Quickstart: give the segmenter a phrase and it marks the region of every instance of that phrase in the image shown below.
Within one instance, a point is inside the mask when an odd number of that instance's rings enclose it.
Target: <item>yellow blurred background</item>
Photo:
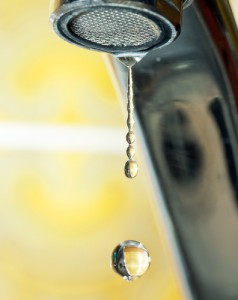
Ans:
[[[0,300],[115,300],[120,299],[154,300],[158,299],[167,300],[181,299],[178,285],[163,233],[155,218],[153,211],[153,195],[149,188],[147,176],[142,170],[135,180],[126,179],[123,172],[126,144],[124,136],[126,132],[125,119],[104,63],[101,54],[80,49],[61,40],[53,33],[48,22],[49,8],[49,1],[12,0],[0,2],[0,37],[1,41],[0,56],[1,71],[0,78],[0,218]],[[129,239],[138,240],[147,246],[152,258],[152,263],[148,272],[138,281],[131,283],[125,282],[110,269],[110,258],[113,248],[120,242]]]

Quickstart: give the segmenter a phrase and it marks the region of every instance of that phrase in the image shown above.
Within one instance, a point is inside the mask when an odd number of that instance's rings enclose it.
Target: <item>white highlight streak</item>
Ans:
[[[109,153],[114,154],[124,154],[125,145],[124,130],[120,128],[95,127],[68,125],[50,125],[15,123],[0,123],[0,149],[32,150],[35,151],[62,151],[96,153],[100,153],[105,154]]]

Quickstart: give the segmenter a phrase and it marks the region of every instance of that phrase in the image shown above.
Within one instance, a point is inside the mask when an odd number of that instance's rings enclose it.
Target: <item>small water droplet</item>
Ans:
[[[134,158],[133,157],[135,156],[135,150],[133,146],[132,145],[129,145],[128,149],[127,147],[127,155],[130,160]]]
[[[133,127],[135,122],[134,121],[133,117],[130,113],[127,119],[127,124],[128,128],[132,128]]]
[[[140,55],[127,57],[119,56],[117,56],[117,58],[121,63],[127,67],[131,67],[133,66],[141,60],[147,53],[141,53]]]
[[[150,265],[151,260],[148,252],[146,248],[139,242],[131,240],[128,240],[118,245],[114,250],[112,254],[111,265],[114,271],[125,279],[125,280],[132,281],[141,277],[148,269]]]
[[[129,131],[126,136],[126,139],[129,144],[130,144],[134,143],[136,139],[135,135],[133,131]]]
[[[138,166],[136,162],[137,161],[131,160],[130,160],[126,162],[124,170],[125,172],[126,177],[131,178],[135,178],[137,176],[138,172]]]

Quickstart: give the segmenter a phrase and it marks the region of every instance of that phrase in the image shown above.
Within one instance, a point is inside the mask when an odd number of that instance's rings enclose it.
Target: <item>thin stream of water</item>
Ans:
[[[127,108],[128,116],[127,120],[128,132],[126,136],[126,139],[128,143],[127,154],[129,160],[126,162],[125,167],[125,173],[126,177],[131,178],[133,178],[137,176],[138,172],[138,167],[137,163],[134,159],[135,154],[135,150],[133,144],[135,141],[135,135],[133,130],[134,124],[134,120],[133,113],[134,109],[133,96],[133,88],[132,69],[132,65],[128,66],[128,94],[127,92],[128,101]]]
[[[127,122],[128,132],[126,136],[126,139],[128,143],[128,147],[126,152],[128,157],[128,161],[126,162],[124,170],[125,172],[126,177],[130,178],[134,178],[137,176],[138,172],[138,167],[137,163],[134,158],[135,154],[135,150],[133,144],[135,142],[136,138],[134,132],[134,123],[135,123],[133,115],[134,107],[134,103],[133,82],[133,77],[132,68],[135,64],[141,60],[142,56],[140,57],[120,57],[118,58],[121,62],[123,64],[127,67],[128,71],[128,76],[127,97],[128,101],[127,105],[127,109],[128,115]]]

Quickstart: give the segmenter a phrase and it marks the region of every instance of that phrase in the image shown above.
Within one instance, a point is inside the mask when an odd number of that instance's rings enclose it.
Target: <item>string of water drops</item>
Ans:
[[[121,276],[128,281],[132,281],[139,278],[146,272],[150,265],[150,257],[148,252],[146,248],[139,242],[132,240],[128,240],[121,243],[113,250],[111,261],[111,266],[115,272]],[[127,106],[128,116],[127,120],[128,132],[126,136],[126,139],[128,143],[127,154],[129,160],[125,163],[125,175],[129,178],[133,178],[137,176],[138,170],[138,166],[134,158],[135,154],[135,150],[133,144],[136,138],[133,129],[134,125],[133,110],[134,112],[133,93],[132,66],[143,57],[122,57],[119,59],[128,69],[128,90],[127,92],[128,102]]]
[[[127,107],[128,115],[127,124],[128,128],[128,132],[126,136],[126,139],[128,143],[127,154],[129,160],[126,163],[124,168],[126,177],[131,178],[133,178],[137,176],[138,172],[138,167],[137,163],[134,159],[135,154],[135,150],[133,144],[135,141],[135,135],[133,129],[134,125],[133,110],[134,112],[133,93],[133,89],[132,70],[132,66],[128,66],[128,94],[127,92],[128,102]]]

